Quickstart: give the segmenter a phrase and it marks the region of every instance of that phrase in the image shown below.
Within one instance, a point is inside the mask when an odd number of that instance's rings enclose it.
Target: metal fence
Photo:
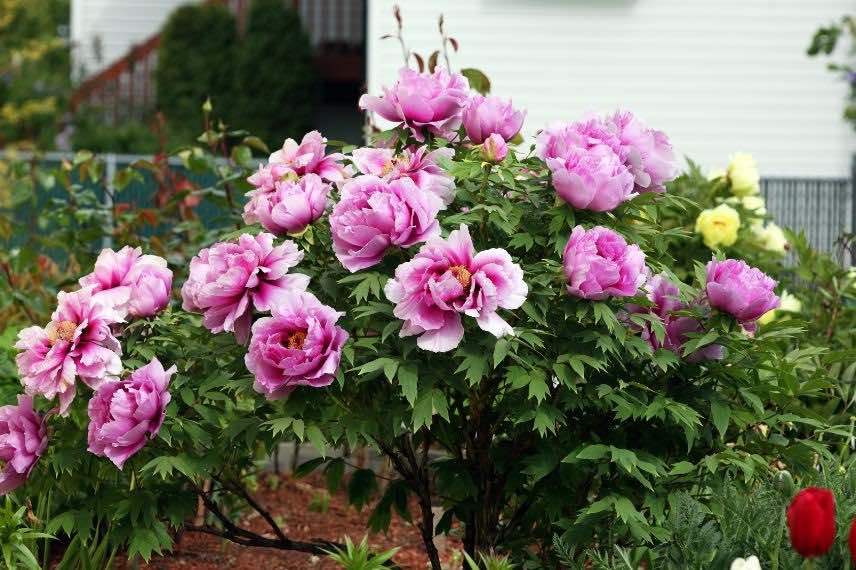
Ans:
[[[777,224],[783,227],[804,231],[809,242],[814,248],[829,253],[836,253],[836,243],[843,234],[856,231],[854,224],[854,180],[846,178],[830,178],[826,179],[806,178],[766,178],[761,181],[761,194],[765,198],[767,210]],[[851,258],[844,262],[855,263]]]

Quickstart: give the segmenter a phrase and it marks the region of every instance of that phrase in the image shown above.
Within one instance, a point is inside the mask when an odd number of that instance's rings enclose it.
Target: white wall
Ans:
[[[75,74],[83,67],[89,75],[109,65],[126,54],[133,45],[141,42],[158,32],[166,19],[177,6],[188,3],[188,0],[71,0],[71,37],[74,47],[73,57]],[[93,49],[93,43],[96,37],[100,39],[102,50],[102,60],[98,62]]]
[[[377,94],[381,85],[391,83],[403,60],[396,40],[378,40],[381,35],[395,31],[392,5],[401,5],[406,40],[412,49],[427,55],[439,45],[436,27],[438,13],[444,13],[448,32],[460,41],[461,51],[453,57],[452,67],[479,67],[492,78],[493,93],[512,98],[516,104],[529,110],[525,131],[530,134],[554,119],[575,120],[587,113],[625,107],[641,115],[650,125],[668,132],[679,151],[708,167],[722,165],[736,150],[754,153],[764,176],[849,176],[850,158],[856,147],[856,135],[841,118],[846,87],[825,69],[825,61],[807,58],[804,51],[816,27],[853,10],[851,0],[369,0],[368,27],[368,89]]]

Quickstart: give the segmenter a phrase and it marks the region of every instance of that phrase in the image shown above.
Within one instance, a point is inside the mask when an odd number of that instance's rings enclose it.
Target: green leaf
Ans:
[[[312,444],[318,451],[322,457],[326,457],[327,446],[327,442],[321,430],[315,425],[309,425],[306,430],[306,436]]]
[[[724,438],[726,433],[731,415],[731,409],[729,405],[726,401],[717,398],[711,400],[711,414],[714,425],[720,434],[721,438]]]
[[[506,338],[501,338],[496,341],[494,348],[493,357],[493,365],[496,369],[499,365],[505,358],[508,352],[509,344]]]
[[[401,388],[402,394],[407,400],[410,406],[413,407],[417,397],[418,381],[418,370],[416,366],[412,364],[404,364],[398,367],[398,383]]]
[[[464,68],[460,70],[461,74],[468,79],[471,88],[483,95],[487,95],[491,89],[491,83],[487,76],[480,70],[473,68]]]

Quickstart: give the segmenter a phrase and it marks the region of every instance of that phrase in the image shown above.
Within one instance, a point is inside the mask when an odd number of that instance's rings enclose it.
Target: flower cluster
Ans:
[[[114,392],[122,372],[121,324],[127,319],[153,317],[169,306],[173,275],[162,257],[143,254],[140,248],[125,247],[117,251],[105,249],[99,254],[92,273],[80,278],[78,291],[58,293],[56,308],[46,326],[31,326],[20,331],[15,347],[20,351],[15,360],[26,395],[19,396],[18,405],[0,408],[0,459],[7,465],[0,478],[0,495],[22,484],[47,446],[46,418],[34,411],[34,396],[58,400],[57,413],[66,416],[78,389],[78,379],[96,392],[90,403],[90,435],[99,423],[93,415],[94,403],[101,395]],[[127,441],[137,441],[143,419],[142,414],[131,414],[122,422],[113,424],[99,436],[101,450],[120,446],[126,450],[118,465],[142,447],[143,443],[131,445]],[[94,449],[90,436],[90,452],[101,454]],[[111,402],[107,406],[122,405],[116,400]],[[142,410],[149,405],[139,402]],[[167,389],[164,381],[162,391]]]
[[[610,211],[642,191],[665,192],[665,183],[677,177],[678,170],[673,150],[668,138],[664,133],[647,127],[631,113],[621,111],[602,119],[597,118],[578,123],[564,123],[551,126],[540,133],[537,142],[537,152],[550,169],[557,192],[562,199],[575,208],[603,212]]]

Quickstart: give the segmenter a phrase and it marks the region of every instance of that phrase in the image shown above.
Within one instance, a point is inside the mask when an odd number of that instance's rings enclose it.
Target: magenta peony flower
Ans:
[[[439,234],[439,224],[436,218],[437,214],[445,206],[435,194],[420,190],[410,178],[400,178],[389,183],[373,175],[362,175],[351,180],[342,187],[341,200],[335,205],[330,216],[330,223],[335,254],[344,267],[353,272],[375,265],[380,261],[390,246],[408,247]]]
[[[421,190],[435,194],[447,205],[454,200],[455,186],[453,177],[437,164],[439,158],[451,159],[455,152],[450,148],[442,148],[428,152],[427,145],[417,148],[413,147],[403,150],[402,155],[394,156],[392,149],[370,148],[355,149],[352,154],[353,163],[361,173],[374,175],[388,181],[406,177],[411,179]]]
[[[489,136],[484,142],[482,146],[482,155],[484,159],[489,162],[496,163],[502,162],[506,157],[508,153],[508,148],[504,139],[499,135],[495,133]]]
[[[636,193],[650,191],[665,192],[664,184],[676,178],[679,172],[678,166],[671,143],[665,133],[649,128],[630,112],[619,111],[607,119],[607,123],[618,137],[619,145],[616,149],[623,162],[634,176]]]
[[[751,267],[741,260],[729,259],[720,262],[714,258],[707,264],[707,280],[706,291],[710,306],[733,316],[744,325],[753,325],[758,318],[767,312],[779,307],[779,297],[773,293],[777,282],[758,269]]]
[[[332,383],[339,366],[342,348],[350,335],[335,323],[344,314],[320,303],[314,295],[304,292],[296,292],[286,296],[272,310],[272,316],[260,319],[254,323],[248,352],[245,357],[246,366],[255,376],[254,389],[269,399],[281,398],[299,386],[323,387]]]
[[[299,145],[295,140],[289,138],[284,141],[282,148],[276,151],[269,156],[268,166],[286,167],[292,171],[298,176],[303,176],[310,173],[316,174],[328,182],[339,182],[346,178],[347,172],[341,163],[344,157],[341,153],[335,153],[325,156],[327,139],[317,131],[312,131],[304,135]],[[275,177],[274,182],[286,174],[279,168],[273,168],[270,175]],[[266,180],[266,176],[261,177]]]
[[[652,325],[647,322],[641,325],[625,319],[630,328],[641,333],[642,338],[648,342],[654,350],[664,348],[683,356],[682,346],[689,340],[688,334],[704,332],[702,324],[698,319],[688,316],[672,315],[674,311],[685,309],[690,306],[681,300],[677,285],[671,282],[665,274],[650,277],[644,287],[648,299],[653,303],[653,307],[643,307],[633,304],[628,305],[627,309],[630,314],[648,313],[658,317],[666,330],[662,342],[656,337]],[[724,357],[724,348],[719,345],[707,345],[687,356],[689,362],[698,362],[704,360],[718,360]]]
[[[82,287],[90,287],[92,292],[105,299],[123,317],[127,315],[134,317],[151,317],[165,309],[170,302],[173,274],[168,268],[166,260],[156,255],[142,255],[142,248],[133,248],[126,246],[117,252],[110,249],[103,249],[96,260],[93,272],[81,278],[79,282]]]
[[[618,138],[597,120],[585,123],[565,124],[548,128],[541,132],[537,139],[537,152],[551,170],[554,187],[561,198],[575,208],[603,212],[612,210],[623,202],[633,197],[634,178],[615,150],[618,144]]]
[[[475,94],[470,100],[464,112],[463,123],[469,138],[474,144],[480,144],[486,141],[491,134],[496,134],[502,137],[505,141],[509,141],[517,135],[522,126],[526,112],[514,109],[510,101],[505,101],[495,96],[487,97]]]
[[[513,334],[513,328],[496,313],[499,308],[516,309],[524,303],[528,290],[521,269],[504,249],[491,249],[476,253],[467,227],[461,224],[460,229],[451,232],[447,239],[433,238],[424,245],[412,260],[399,265],[393,278],[385,286],[386,297],[395,304],[394,315],[404,321],[400,336],[420,335],[416,342],[420,348],[434,352],[446,352],[458,346],[464,334],[461,318],[461,313],[473,317],[480,328],[498,337]]]
[[[175,365],[165,370],[157,358],[153,358],[150,363],[136,370],[126,380],[102,384],[89,401],[88,410],[90,421],[88,429],[88,451],[97,456],[106,457],[121,470],[125,461],[140,450],[148,440],[156,437],[164,420],[166,408],[171,399],[168,387],[171,377],[176,371]]]
[[[567,290],[572,295],[586,299],[599,300],[612,296],[630,297],[635,295],[646,279],[645,255],[637,245],[633,244],[628,245],[622,236],[609,229],[599,226],[586,230],[578,224],[573,230],[564,251],[563,258],[564,272],[568,282]]]
[[[290,291],[304,291],[310,278],[301,274],[289,274],[288,271],[302,260],[303,254],[294,242],[289,240],[275,247],[274,236],[268,233],[262,233],[256,236],[244,234],[239,237],[237,242],[221,242],[202,250],[191,260],[189,277],[182,288],[183,308],[188,311],[203,312],[203,326],[215,333],[226,331],[233,331],[239,343],[245,343],[249,335],[253,308],[266,312]]]
[[[60,292],[58,296],[58,306],[46,327],[33,326],[20,331],[15,347],[22,351],[16,358],[19,373],[28,395],[40,394],[50,400],[59,397],[59,410],[64,416],[75,395],[75,378],[78,377],[91,388],[97,388],[102,382],[114,380],[122,369],[120,357],[121,347],[109,326],[122,321],[122,317],[106,301],[93,294],[90,286],[71,293]]]
[[[248,193],[250,200],[245,206],[244,221],[249,224],[258,221],[264,228],[278,236],[301,233],[310,224],[322,216],[326,205],[331,186],[323,181],[320,176],[310,173],[297,180],[288,178],[276,182],[272,192],[259,188]]]
[[[47,447],[48,441],[45,419],[34,411],[32,397],[25,395],[18,395],[18,404],[0,406],[0,464],[3,468],[0,472],[0,495],[5,495],[25,483],[31,471]]]
[[[405,125],[411,130],[417,141],[424,141],[424,128],[442,138],[450,138],[461,125],[463,110],[469,98],[469,84],[466,77],[439,67],[432,73],[419,73],[408,68],[401,68],[398,79],[392,88],[384,88],[382,97],[363,94],[359,101],[359,108],[377,113],[385,119]]]

